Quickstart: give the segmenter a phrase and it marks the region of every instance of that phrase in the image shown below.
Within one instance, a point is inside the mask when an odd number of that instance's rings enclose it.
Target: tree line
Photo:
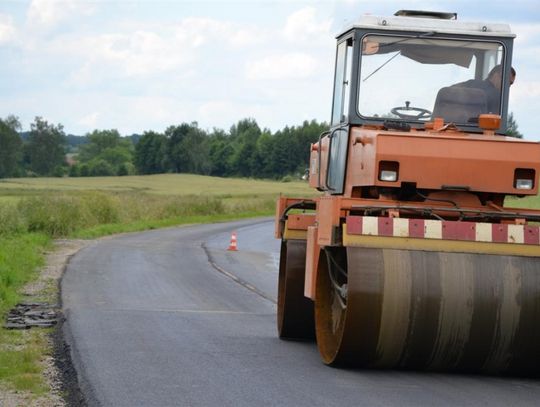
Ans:
[[[288,126],[274,133],[267,129],[261,129],[254,119],[242,119],[227,131],[216,129],[205,131],[195,122],[169,126],[163,133],[151,131],[129,137],[122,137],[117,130],[95,130],[81,137],[66,135],[61,124],[52,124],[40,117],[36,117],[29,132],[21,133],[20,121],[14,115],[0,120],[0,178],[34,176],[100,176],[169,173],[188,173],[226,177],[233,176],[277,179],[288,175],[303,174],[308,165],[310,144],[318,140],[320,134],[328,128],[327,124],[314,121],[304,121],[300,126]]]

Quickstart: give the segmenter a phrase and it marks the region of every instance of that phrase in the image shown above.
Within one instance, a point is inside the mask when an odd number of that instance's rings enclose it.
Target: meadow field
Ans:
[[[160,195],[194,195],[231,196],[249,196],[263,194],[272,194],[277,195],[281,193],[292,194],[313,194],[312,190],[308,187],[306,182],[299,181],[283,182],[264,180],[257,180],[242,178],[226,178],[212,177],[190,174],[159,174],[158,175],[107,177],[49,178],[21,178],[0,180],[0,197],[23,195],[45,192],[60,192],[96,190],[110,192],[143,192]]]

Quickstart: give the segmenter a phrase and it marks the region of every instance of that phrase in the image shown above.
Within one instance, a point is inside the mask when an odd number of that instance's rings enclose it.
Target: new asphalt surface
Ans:
[[[130,234],[99,240],[71,258],[62,282],[63,309],[67,319],[63,329],[86,401],[91,406],[444,406],[526,406],[537,406],[540,401],[540,380],[530,379],[396,371],[351,370],[330,368],[321,363],[315,343],[282,341],[277,338],[275,322],[279,242],[273,238],[273,222],[266,220],[252,220],[231,223],[185,227]],[[238,252],[227,251],[232,230],[238,233]]]

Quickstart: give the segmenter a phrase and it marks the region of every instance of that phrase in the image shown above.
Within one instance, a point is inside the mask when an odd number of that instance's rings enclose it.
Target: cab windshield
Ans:
[[[368,35],[363,37],[359,84],[358,111],[363,118],[381,118],[414,121],[427,121],[437,117],[443,117],[446,122],[474,125],[478,120],[478,115],[484,113],[501,114],[502,65],[504,48],[502,44],[494,41],[462,40],[432,38],[432,33],[410,36]]]

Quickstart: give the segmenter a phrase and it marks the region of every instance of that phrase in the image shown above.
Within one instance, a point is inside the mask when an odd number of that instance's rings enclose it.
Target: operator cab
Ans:
[[[333,104],[331,121],[333,128],[351,125],[392,123],[399,128],[423,128],[425,123],[440,117],[447,123],[451,123],[468,132],[482,132],[478,125],[478,115],[486,113],[501,115],[501,126],[496,132],[504,134],[508,107],[508,91],[512,77],[511,70],[512,45],[514,36],[506,24],[488,24],[457,21],[457,14],[414,11],[400,11],[393,17],[365,16],[338,36]]]

